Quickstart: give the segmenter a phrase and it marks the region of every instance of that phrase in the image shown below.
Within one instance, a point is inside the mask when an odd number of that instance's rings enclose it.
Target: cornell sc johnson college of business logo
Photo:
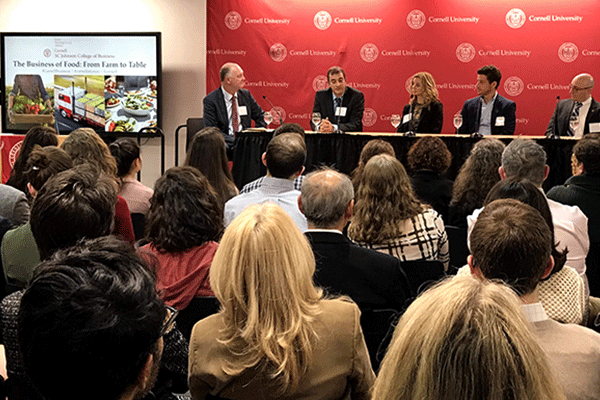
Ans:
[[[226,15],[224,20],[225,24],[230,30],[234,30],[238,29],[241,25],[242,23],[242,19],[241,15],[237,12],[235,11],[231,11]]]
[[[364,126],[369,127],[373,126],[376,122],[378,117],[376,111],[371,108],[365,108],[364,111],[363,115],[362,122]]]
[[[329,28],[332,22],[332,18],[330,14],[326,11],[319,11],[314,17],[314,24],[318,29],[323,30]]]
[[[508,78],[507,78],[504,84],[504,89],[507,94],[514,97],[519,95],[523,92],[524,88],[524,83],[519,77],[513,76]]]
[[[313,81],[313,87],[314,91],[324,90],[328,88],[328,82],[327,77],[323,75],[318,75]]]
[[[378,57],[379,53],[377,46],[371,43],[366,43],[368,44],[363,45],[360,51],[360,55],[362,59],[366,62],[371,62],[375,61]]]
[[[272,59],[277,62],[281,62],[282,61],[286,58],[287,54],[287,50],[285,46],[284,45],[280,43],[276,43],[270,47],[269,54]]]
[[[515,8],[509,11],[506,15],[505,20],[507,24],[510,28],[517,29],[523,26],[526,20],[526,15],[521,9]]]
[[[561,45],[558,50],[558,56],[563,62],[568,63],[575,61],[577,59],[579,52],[578,48],[575,44],[570,42],[566,42]]]
[[[476,52],[474,46],[469,43],[462,43],[457,47],[456,51],[456,55],[459,60],[464,63],[470,62],[474,59]]]
[[[407,16],[406,20],[409,27],[413,29],[419,29],[423,27],[425,23],[426,19],[425,15],[422,11],[415,9],[410,12]]]

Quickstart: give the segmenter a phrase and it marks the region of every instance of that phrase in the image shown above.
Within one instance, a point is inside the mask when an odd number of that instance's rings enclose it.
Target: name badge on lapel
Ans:
[[[495,121],[495,126],[505,126],[505,117],[503,116],[498,116]]]
[[[410,114],[405,114],[402,119],[402,124],[409,122],[412,118],[412,113],[408,113]]]
[[[335,116],[340,116],[342,117],[346,116],[347,111],[347,107],[337,107],[335,111]]]
[[[589,132],[592,133],[596,133],[600,132],[600,122],[595,122],[597,123],[590,123],[589,126]]]
[[[246,116],[247,114],[247,107],[245,106],[238,106],[238,112],[240,116]]]

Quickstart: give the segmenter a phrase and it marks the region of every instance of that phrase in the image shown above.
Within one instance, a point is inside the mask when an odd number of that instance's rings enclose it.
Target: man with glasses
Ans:
[[[591,93],[594,87],[594,78],[589,74],[583,73],[574,77],[569,87],[570,89],[571,99],[567,99],[557,102],[556,107],[547,127],[546,135],[559,137],[566,136],[582,137],[584,135],[591,132],[600,132],[600,104],[592,98]],[[569,124],[572,119],[574,124]]]

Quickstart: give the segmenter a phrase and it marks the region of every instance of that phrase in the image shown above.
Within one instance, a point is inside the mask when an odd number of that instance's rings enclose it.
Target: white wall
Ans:
[[[174,166],[174,131],[177,126],[185,123],[187,117],[198,117],[202,115],[202,99],[206,93],[206,0],[104,0],[100,2],[88,0],[55,0],[51,1],[29,0],[0,0],[0,31],[9,32],[31,31],[36,32],[112,32],[157,31],[162,32],[163,106],[163,127],[166,138],[165,168]],[[160,175],[160,139],[150,139],[143,147],[144,166],[142,172],[142,182],[151,187]],[[180,151],[180,165],[185,155]]]

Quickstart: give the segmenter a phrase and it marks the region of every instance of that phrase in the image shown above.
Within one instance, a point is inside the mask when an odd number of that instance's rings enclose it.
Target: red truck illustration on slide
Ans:
[[[85,79],[85,88],[76,87],[73,79],[69,87],[63,87],[55,84],[54,88],[55,104],[55,108],[59,111],[63,118],[70,118],[77,122],[86,122],[93,126],[104,127],[105,123],[105,101],[104,97],[92,93],[88,93],[87,88],[87,76]],[[69,78],[62,75],[63,80]]]

